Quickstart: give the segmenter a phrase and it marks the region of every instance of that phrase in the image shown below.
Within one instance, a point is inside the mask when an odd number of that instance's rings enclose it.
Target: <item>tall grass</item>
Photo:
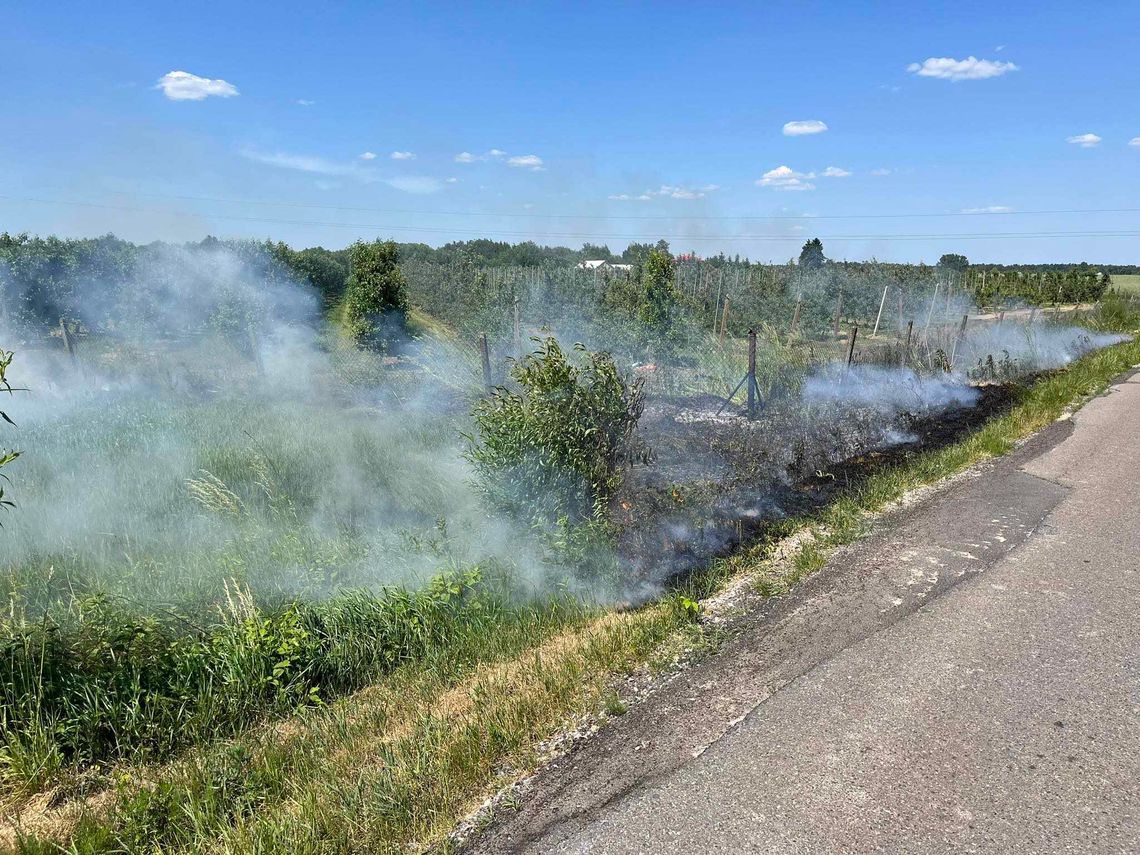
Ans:
[[[440,577],[419,591],[402,588],[346,592],[326,601],[293,601],[268,609],[257,606],[246,590],[233,586],[214,623],[194,628],[172,616],[145,615],[101,596],[76,601],[66,617],[8,617],[0,631],[0,729],[0,773],[11,788],[35,789],[66,767],[85,767],[98,762],[161,757],[180,748],[231,734],[269,713],[322,704],[326,698],[364,686],[405,663],[423,659],[431,651],[534,611],[511,603],[511,594],[473,572]]]

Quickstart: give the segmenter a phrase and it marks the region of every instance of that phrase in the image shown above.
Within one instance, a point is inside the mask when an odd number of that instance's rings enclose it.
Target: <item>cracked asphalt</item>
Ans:
[[[1065,421],[1053,424],[1013,454],[888,517],[872,537],[838,552],[824,569],[790,595],[750,605],[738,632],[719,653],[653,689],[648,698],[531,780],[513,811],[502,812],[473,845],[475,852],[585,853],[1140,852],[1140,433],[1140,376],[1133,374]]]

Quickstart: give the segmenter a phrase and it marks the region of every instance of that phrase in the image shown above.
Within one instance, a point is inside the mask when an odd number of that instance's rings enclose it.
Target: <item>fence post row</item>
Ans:
[[[900,367],[905,367],[909,361],[912,340],[914,321],[910,320],[907,324],[907,329],[906,342],[901,356]]]

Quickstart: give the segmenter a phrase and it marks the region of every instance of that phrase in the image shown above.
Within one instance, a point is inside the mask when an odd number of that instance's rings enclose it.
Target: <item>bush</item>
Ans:
[[[386,349],[403,333],[407,312],[406,281],[398,266],[398,246],[393,242],[374,241],[370,243],[358,242],[350,248],[351,270],[346,286],[345,323],[350,334],[360,343]]]
[[[606,523],[611,500],[621,485],[625,469],[639,457],[644,459],[649,453],[635,433],[644,405],[641,381],[626,382],[608,352],[589,352],[580,344],[574,348],[583,355],[582,367],[575,367],[553,337],[546,339],[510,372],[517,390],[500,387],[473,409],[479,439],[471,439],[467,455],[481,477],[479,487],[500,508],[545,530]]]

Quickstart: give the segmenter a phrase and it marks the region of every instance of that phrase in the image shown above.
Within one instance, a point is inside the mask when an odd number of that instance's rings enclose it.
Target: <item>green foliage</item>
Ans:
[[[344,294],[349,271],[344,251],[335,252],[319,247],[310,248],[298,251],[293,250],[283,243],[279,243],[274,246],[278,256],[303,280],[308,282],[320,293],[323,304],[326,308],[333,306]]]
[[[501,386],[473,409],[479,439],[471,439],[467,455],[479,474],[481,488],[494,504],[541,527],[606,521],[610,502],[620,486],[626,468],[646,452],[635,432],[645,404],[641,381],[626,382],[609,354],[576,348],[583,356],[583,367],[573,366],[554,338],[548,338],[512,369],[511,376],[519,391]]]
[[[657,336],[665,336],[671,328],[679,295],[674,286],[674,265],[673,258],[667,251],[654,248],[648,255],[642,267],[643,302],[640,313],[641,320],[650,334]]]
[[[17,786],[36,787],[63,765],[82,766],[109,759],[159,757],[187,744],[233,733],[269,712],[321,704],[323,697],[355,689],[449,642],[455,625],[496,606],[478,570],[441,576],[420,592],[394,586],[377,592],[349,591],[324,602],[288,601],[266,610],[256,605],[248,593],[234,586],[220,620],[208,627],[196,627],[177,617],[139,614],[124,604],[102,596],[81,600],[65,620],[14,616],[0,624],[0,711],[0,776]]]
[[[1038,270],[996,267],[988,267],[980,271],[975,267],[970,270],[975,302],[980,306],[988,306],[996,304],[1023,303],[1037,305],[1050,305],[1054,303],[1094,303],[1106,293],[1110,284],[1110,276],[1084,263],[1061,269]]]
[[[582,259],[598,259],[611,260],[615,257],[607,245],[596,245],[585,241],[579,253]]]
[[[814,270],[822,268],[826,262],[823,247],[821,240],[817,238],[813,238],[805,243],[800,252],[798,263],[799,267],[803,269]]]
[[[950,271],[961,274],[968,270],[969,266],[969,261],[964,255],[947,253],[942,255],[939,259],[937,266],[941,269]]]
[[[351,272],[348,278],[345,311],[345,323],[350,334],[360,343],[387,349],[404,328],[407,308],[406,281],[398,266],[398,246],[393,242],[374,241],[369,243],[357,242],[350,249]]]

